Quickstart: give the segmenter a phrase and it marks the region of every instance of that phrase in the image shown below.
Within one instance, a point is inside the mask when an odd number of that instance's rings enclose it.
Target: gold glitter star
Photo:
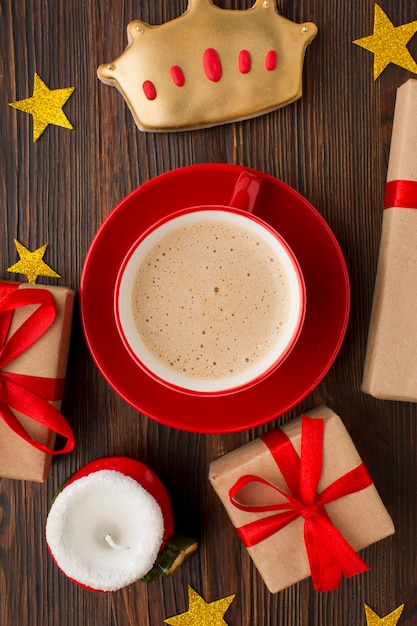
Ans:
[[[399,620],[404,608],[404,603],[388,615],[382,618],[379,617],[370,607],[365,604],[365,612],[368,626],[396,626]]]
[[[374,79],[375,81],[390,62],[412,72],[417,74],[417,65],[406,46],[408,42],[417,31],[417,21],[415,21],[395,27],[391,21],[379,5],[375,3],[374,24],[374,31],[373,35],[352,41],[362,47],[374,54]]]
[[[189,609],[187,612],[164,620],[164,622],[173,626],[223,626],[228,624],[222,618],[235,597],[235,594],[213,602],[208,603],[188,585]]]
[[[35,284],[38,276],[44,276],[58,278],[62,277],[43,261],[43,257],[45,253],[48,244],[46,244],[34,251],[30,251],[18,241],[15,238],[14,240],[20,259],[19,261],[7,269],[7,271],[26,275],[27,277],[28,283]]]
[[[50,90],[42,80],[35,72],[34,79],[34,88],[32,97],[26,99],[11,103],[9,105],[19,110],[29,113],[33,116],[33,140],[35,143],[49,124],[52,124],[70,129],[74,129],[62,109],[63,106],[75,89],[74,87]]]

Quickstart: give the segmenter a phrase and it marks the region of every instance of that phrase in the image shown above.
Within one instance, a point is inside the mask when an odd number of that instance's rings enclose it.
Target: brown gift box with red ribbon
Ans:
[[[65,379],[72,319],[74,292],[66,287],[44,286],[0,280],[0,476],[10,478],[42,482],[46,479],[53,455],[71,451],[74,445],[73,433],[60,412]],[[56,435],[61,435],[64,441],[63,447],[55,450]]]
[[[417,226],[417,80],[409,78],[397,91],[384,202],[380,247],[364,367],[362,390],[376,398],[416,402],[417,398]]]
[[[209,471],[209,479],[270,592],[275,593],[310,576],[317,591],[329,591],[339,586],[343,575],[349,577],[367,571],[368,566],[356,552],[394,533],[393,523],[341,419],[328,407],[320,406],[304,415],[212,462]]]

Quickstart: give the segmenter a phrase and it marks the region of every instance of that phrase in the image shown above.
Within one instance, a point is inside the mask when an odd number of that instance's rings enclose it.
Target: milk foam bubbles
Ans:
[[[203,221],[185,224],[165,234],[148,252],[137,271],[132,290],[133,317],[137,331],[148,350],[166,367],[190,378],[215,380],[232,376],[245,371],[268,355],[277,343],[289,316],[291,299],[289,285],[280,260],[274,251],[260,236],[240,225],[223,221]]]

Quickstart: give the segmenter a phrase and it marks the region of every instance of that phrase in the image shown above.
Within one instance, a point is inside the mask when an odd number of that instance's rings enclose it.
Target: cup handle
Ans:
[[[239,176],[234,188],[229,204],[231,207],[240,209],[248,212],[249,213],[253,213],[254,208],[261,184],[261,180],[259,176],[253,172],[246,170],[244,170]]]

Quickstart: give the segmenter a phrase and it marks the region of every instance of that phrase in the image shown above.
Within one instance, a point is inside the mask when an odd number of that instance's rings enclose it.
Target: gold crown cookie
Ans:
[[[275,0],[256,0],[253,6],[246,10],[223,9],[213,4],[212,0],[189,0],[188,8],[182,16],[158,26],[152,26],[140,21],[132,21],[127,27],[128,45],[119,58],[98,68],[98,77],[105,83],[116,87],[123,95],[139,128],[148,131],[168,131],[200,128],[250,118],[276,109],[302,97],[302,71],[305,49],[317,33],[316,25],[309,22],[297,24],[278,14]]]

